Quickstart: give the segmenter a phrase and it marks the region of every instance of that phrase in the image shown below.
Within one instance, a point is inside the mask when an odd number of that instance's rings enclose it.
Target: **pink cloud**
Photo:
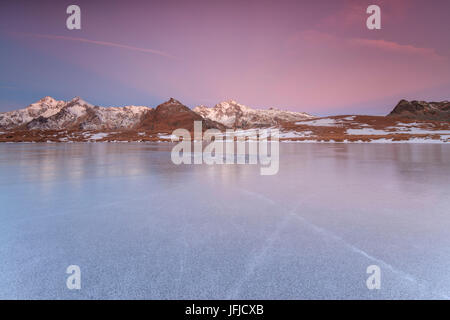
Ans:
[[[357,38],[352,38],[347,40],[350,44],[361,46],[393,52],[407,54],[420,55],[428,58],[440,60],[445,60],[446,58],[437,54],[434,49],[430,48],[426,48],[416,47],[412,45],[405,45],[401,44],[391,41],[387,41],[382,39],[378,40]]]
[[[447,58],[436,53],[435,49],[418,47],[407,44],[401,44],[393,41],[389,41],[382,39],[347,38],[340,37],[327,33],[314,30],[308,30],[298,33],[289,39],[288,41],[291,46],[296,46],[296,42],[305,41],[310,44],[317,45],[324,45],[342,48],[346,46],[359,47],[363,47],[371,49],[400,54],[421,56],[428,59],[439,60],[447,60]]]
[[[361,104],[371,101],[381,100],[390,97],[406,96],[412,92],[419,92],[448,83],[450,79],[450,66],[449,59],[436,53],[435,48],[427,48],[380,39],[368,39],[361,37],[345,37],[315,30],[307,30],[296,34],[289,38],[285,50],[288,56],[286,60],[292,61],[289,67],[280,78],[285,79],[276,88],[278,96],[287,96],[296,95],[304,103],[319,108],[340,104],[344,105]]]
[[[365,10],[364,6],[360,3],[356,3],[349,1],[337,12],[335,12],[318,21],[318,27],[335,27],[346,28],[350,26],[353,26],[357,24],[361,24],[361,21],[364,21]]]
[[[55,40],[61,40],[79,42],[93,44],[102,46],[119,48],[133,51],[153,54],[163,56],[167,58],[176,59],[178,60],[179,58],[167,53],[157,50],[126,45],[121,44],[112,42],[93,40],[88,39],[84,38],[71,37],[45,34],[13,33],[17,35],[28,36],[39,38],[43,38]]]

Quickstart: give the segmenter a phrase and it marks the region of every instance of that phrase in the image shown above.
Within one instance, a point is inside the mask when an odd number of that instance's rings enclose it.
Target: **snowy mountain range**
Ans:
[[[271,108],[267,110],[257,109],[253,109],[244,105],[240,104],[233,100],[229,100],[218,104],[212,108],[201,106],[192,109],[203,117],[220,123],[230,128],[235,128],[246,129],[260,127],[278,126],[285,122],[291,122],[315,118],[316,117],[303,112],[295,112],[279,110],[274,108]]]
[[[69,101],[58,101],[51,97],[46,97],[22,109],[0,114],[0,128],[9,130],[13,129],[44,130],[59,130],[68,129],[91,130],[120,129],[131,128],[137,124],[145,113],[152,109],[151,108],[140,106],[113,107],[105,108],[91,105],[82,99],[77,97]]]
[[[0,129],[5,130],[121,130],[141,128],[146,129],[163,129],[167,130],[179,128],[190,129],[194,120],[202,120],[206,123],[206,127],[222,129],[226,127],[246,129],[250,128],[275,126],[287,121],[298,121],[313,118],[312,116],[304,113],[277,110],[272,108],[268,110],[258,110],[239,104],[234,101],[223,102],[210,109],[202,105],[191,110],[173,98],[155,108],[143,106],[108,107],[95,106],[78,97],[68,101],[58,101],[51,97],[46,97],[21,110],[0,113]]]
[[[202,129],[218,129],[223,132],[229,128],[237,130],[240,135],[253,132],[258,128],[278,128],[280,140],[300,142],[337,142],[418,143],[450,143],[449,102],[432,103],[402,100],[388,116],[345,115],[317,118],[306,113],[285,111],[272,108],[267,110],[254,109],[238,103],[232,100],[220,103],[213,107],[198,106],[192,110],[177,100],[172,98],[154,108],[143,106],[105,107],[95,106],[78,97],[68,101],[59,101],[47,96],[23,109],[0,113],[0,142],[73,142],[164,141],[171,141],[173,130],[182,128],[193,131],[194,121],[202,121]]]

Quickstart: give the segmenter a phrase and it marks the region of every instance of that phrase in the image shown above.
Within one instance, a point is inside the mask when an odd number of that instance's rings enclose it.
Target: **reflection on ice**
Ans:
[[[8,144],[0,145],[0,202],[0,298],[171,298],[192,299],[225,298],[262,299],[337,298],[444,298],[450,296],[450,216],[447,211],[450,206],[450,149],[447,145],[381,144],[280,144],[280,163],[278,175],[261,177],[258,165],[174,165],[170,160],[171,144],[162,143],[146,144]],[[65,287],[66,269],[71,264],[80,266],[82,271],[82,291],[71,291]],[[382,272],[381,290],[369,291],[366,286],[366,267],[373,264],[379,265]]]

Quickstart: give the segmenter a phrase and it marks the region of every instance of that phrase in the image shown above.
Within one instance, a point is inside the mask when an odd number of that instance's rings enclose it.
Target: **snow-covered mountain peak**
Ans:
[[[54,104],[58,102],[57,100],[50,96],[47,96],[42,98],[35,104],[40,103],[50,104]]]
[[[269,109],[253,109],[237,102],[232,99],[220,103],[211,108],[204,106],[199,106],[193,109],[196,114],[191,115],[192,111],[177,100],[172,98],[153,109],[145,106],[109,107],[94,106],[78,96],[68,101],[59,101],[51,97],[45,97],[25,108],[0,114],[0,128],[8,130],[12,129],[23,130],[112,130],[129,129],[137,127],[142,127],[144,122],[151,126],[155,125],[151,121],[158,121],[162,119],[175,125],[176,121],[172,123],[173,119],[186,118],[210,120],[211,123],[215,122],[220,123],[220,127],[239,128],[251,128],[275,126],[281,126],[283,122],[292,122],[314,118],[306,113],[284,111],[273,108]]]
[[[27,110],[34,109],[34,110],[43,109],[55,108],[59,109],[63,107],[64,101],[60,100],[57,100],[52,97],[48,96],[42,98],[36,102],[28,106],[24,109],[20,109],[23,110],[29,109]],[[21,110],[19,110],[15,111],[11,112],[16,112]]]
[[[228,100],[218,104],[212,108],[207,107],[202,105],[195,108],[193,110],[202,116],[209,119],[223,124],[228,127],[237,128],[241,128],[264,127],[278,125],[282,122],[291,121],[296,121],[315,118],[307,113],[303,113],[279,110],[275,108],[271,108],[267,110],[263,109],[253,109],[247,106],[238,103],[234,100]]]
[[[75,97],[67,103],[70,104],[74,104],[82,106],[86,105],[87,106],[91,107],[95,106],[87,102],[83,99],[77,96],[78,97]]]
[[[134,127],[151,108],[140,106],[112,107],[98,107],[91,104],[78,96],[68,101],[58,101],[51,97],[45,97],[23,109],[4,113],[0,113],[0,128],[5,129],[26,129],[49,130],[74,129],[92,130],[130,128]]]
[[[58,101],[51,97],[47,96],[32,104],[31,104],[25,108],[13,111],[2,113],[0,113],[0,127],[7,129],[15,127],[19,127],[31,121],[36,118],[41,117],[49,117],[60,112],[65,105],[65,101]]]
[[[236,113],[249,112],[251,112],[253,109],[237,102],[234,100],[229,100],[221,102],[219,104],[215,105],[212,109],[216,110],[216,112],[230,116]]]

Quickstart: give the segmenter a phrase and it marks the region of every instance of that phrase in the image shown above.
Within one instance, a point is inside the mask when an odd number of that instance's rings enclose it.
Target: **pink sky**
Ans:
[[[450,2],[445,0],[423,1],[416,0],[364,1],[338,0],[326,1],[78,1],[82,11],[82,30],[69,31],[65,27],[67,1],[40,1],[36,3],[20,1],[2,2],[0,9],[1,45],[7,50],[0,56],[5,71],[0,77],[1,111],[12,105],[33,103],[28,100],[47,95],[62,99],[80,96],[93,103],[101,105],[139,104],[154,106],[173,96],[191,107],[201,104],[211,106],[223,100],[232,99],[247,105],[266,108],[271,106],[321,115],[345,113],[385,114],[401,99],[448,100],[450,84],[450,43],[448,39],[450,28]],[[382,30],[367,30],[366,25],[366,7],[378,3],[382,12]]]

